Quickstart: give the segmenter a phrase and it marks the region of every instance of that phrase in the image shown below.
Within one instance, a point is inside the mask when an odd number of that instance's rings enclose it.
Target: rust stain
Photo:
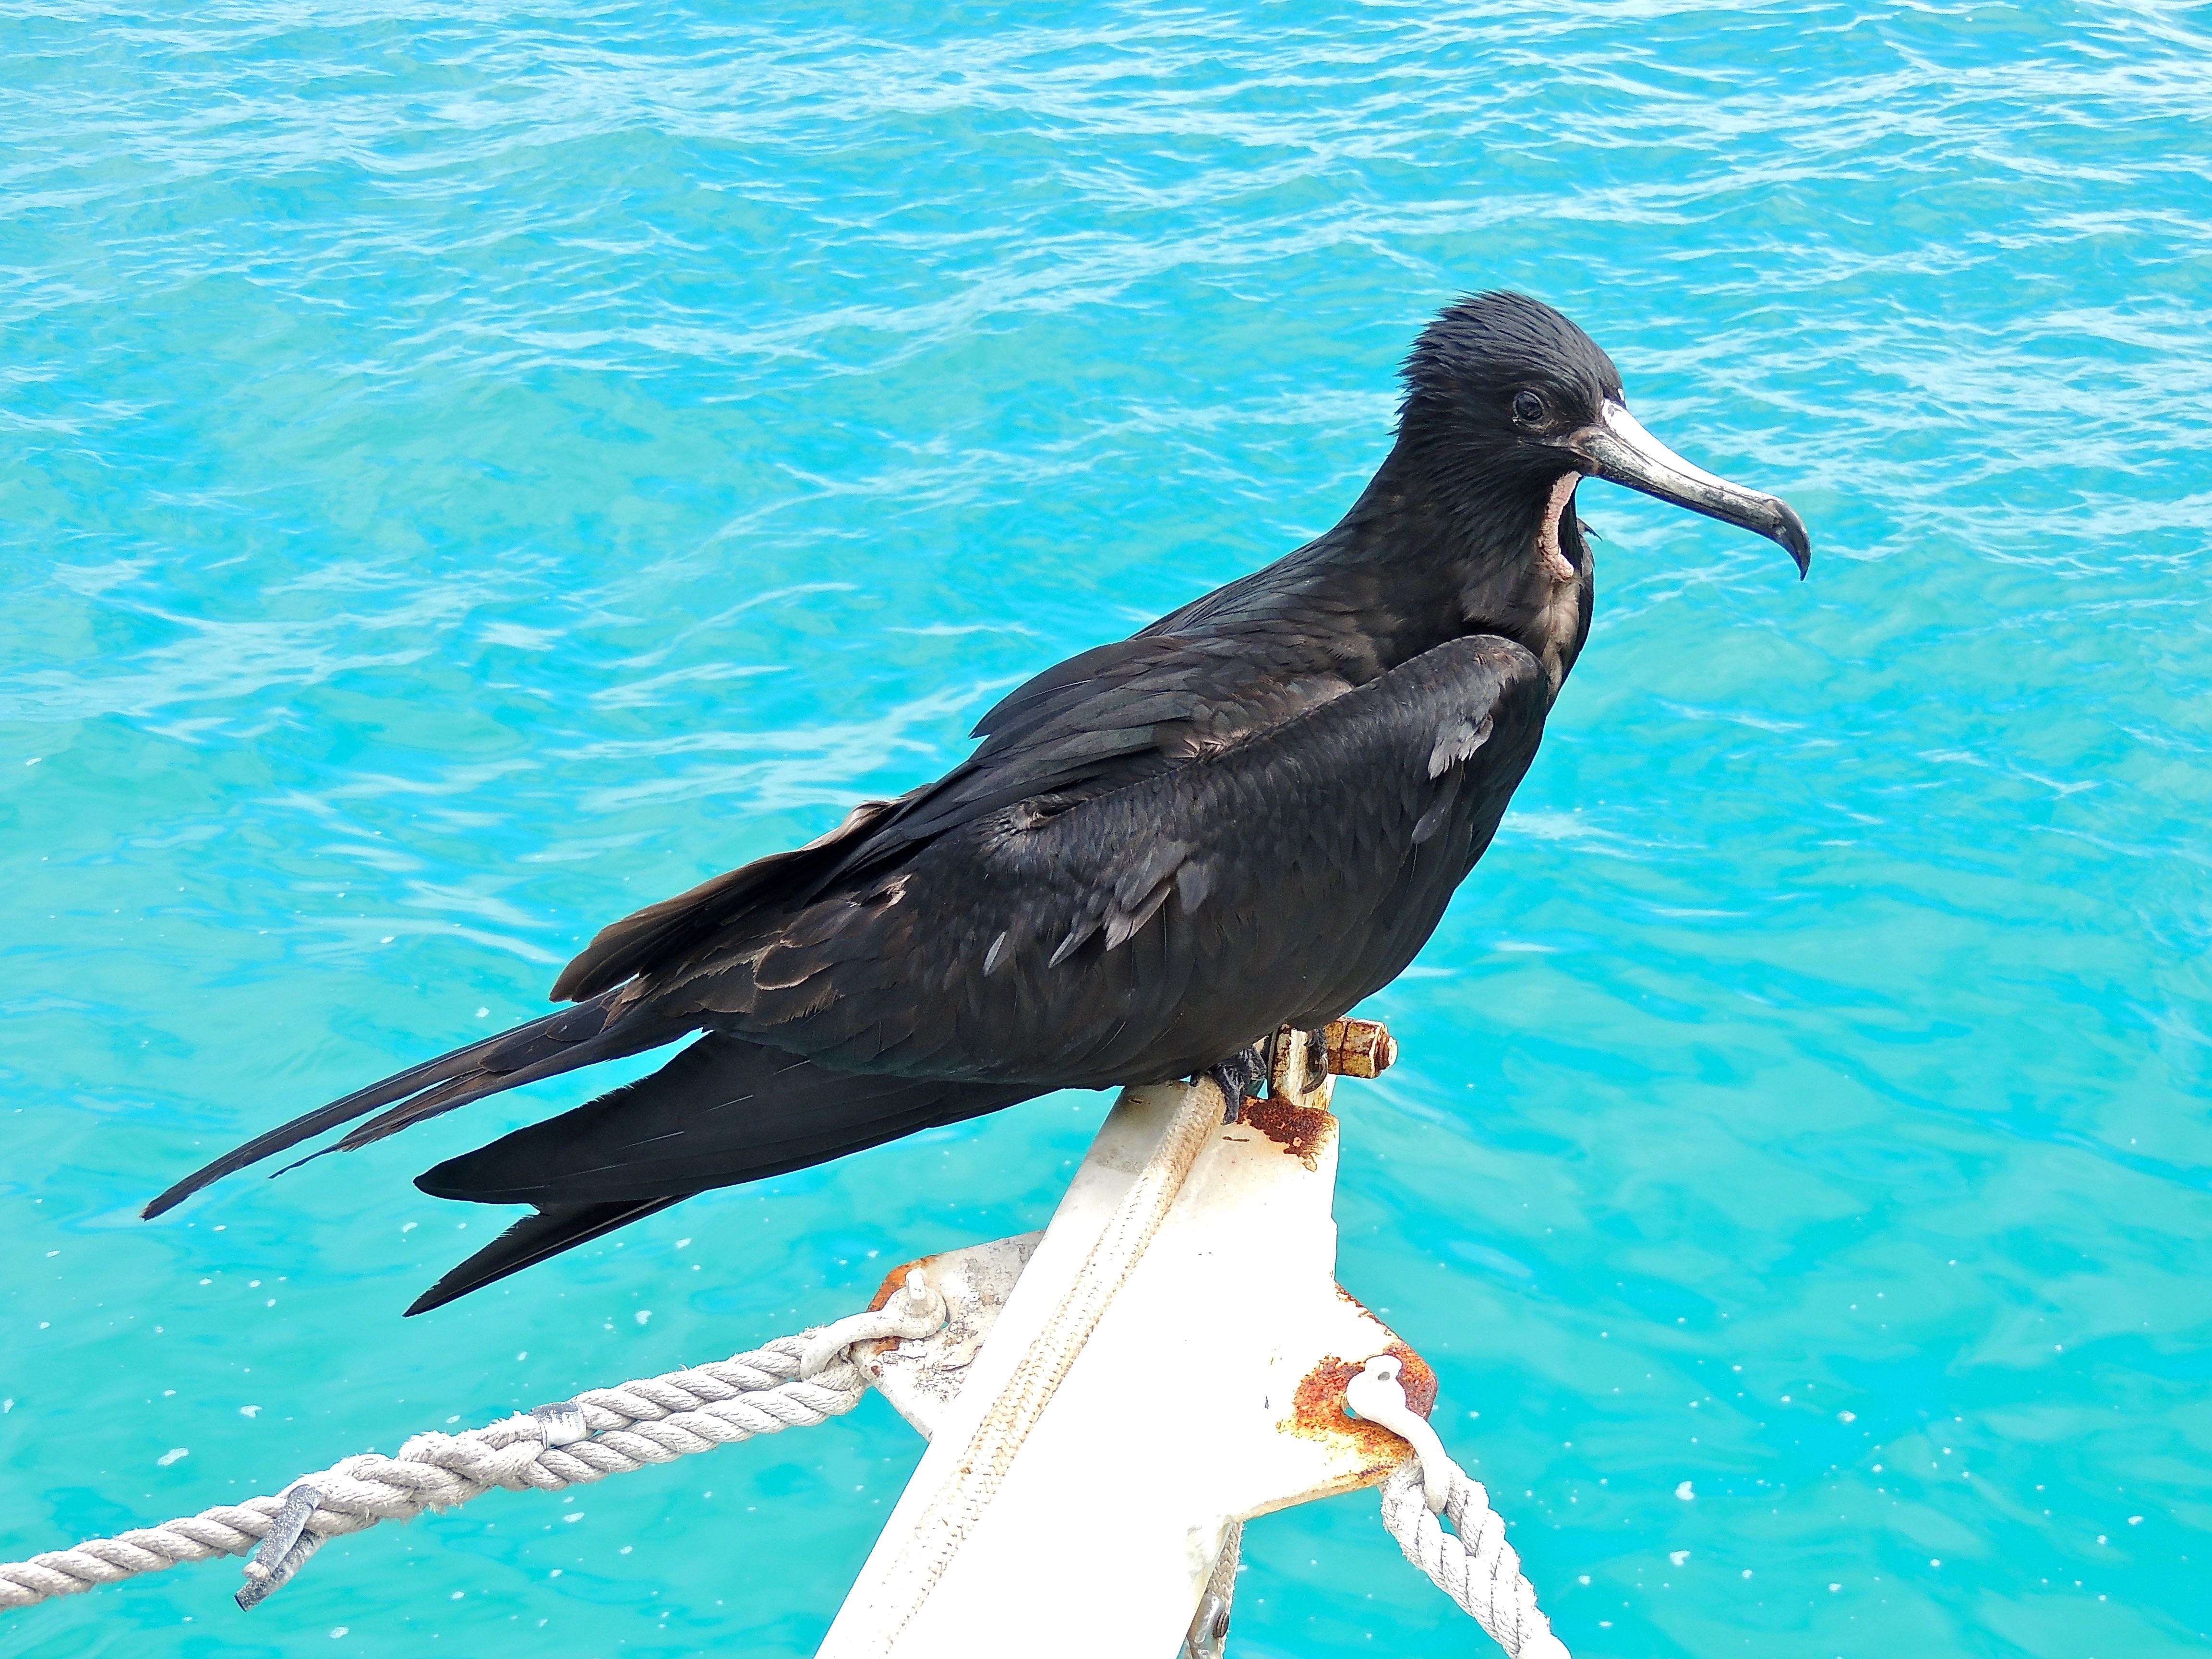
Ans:
[[[932,1265],[950,1251],[916,1259],[890,1268],[868,1306],[868,1311],[879,1311],[884,1308],[892,1296],[902,1288],[909,1272],[921,1269],[927,1275]]]
[[[868,1311],[880,1311],[904,1285],[908,1273],[918,1269],[927,1273],[933,1264],[951,1252],[945,1252],[916,1259],[890,1269],[868,1306]],[[885,1352],[899,1346],[896,1338],[866,1339],[853,1345],[852,1352],[854,1362],[872,1376],[879,1378],[885,1373],[882,1358]]]
[[[1406,1442],[1380,1425],[1347,1416],[1345,1393],[1348,1382],[1364,1369],[1369,1355],[1355,1361],[1330,1355],[1301,1379],[1294,1395],[1291,1417],[1277,1425],[1281,1431],[1317,1440],[1351,1443],[1379,1466],[1395,1465],[1407,1454]],[[1398,1358],[1401,1365],[1401,1381],[1410,1407],[1425,1418],[1431,1412],[1437,1395],[1437,1381],[1432,1369],[1404,1342],[1394,1340],[1382,1351]]]
[[[1301,1161],[1308,1170],[1316,1170],[1318,1152],[1335,1127],[1335,1118],[1323,1109],[1293,1104],[1286,1100],[1246,1100],[1242,1119]]]

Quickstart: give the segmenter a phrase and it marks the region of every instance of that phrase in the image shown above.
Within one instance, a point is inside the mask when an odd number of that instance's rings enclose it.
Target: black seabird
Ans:
[[[1282,560],[1194,601],[1127,640],[1085,651],[1023,684],[978,722],[979,749],[944,778],[895,800],[864,803],[830,835],[714,878],[606,927],[559,977],[551,996],[577,1005],[417,1066],[263,1134],[180,1182],[146,1209],[157,1216],[210,1182],[382,1108],[329,1150],[350,1150],[496,1091],[704,1033],[654,1074],[428,1170],[416,1184],[434,1196],[537,1209],[446,1276],[409,1310],[420,1312],[704,1190],[782,1173],[1058,1090],[1140,1084],[1218,1070],[1238,1100],[1255,1045],[1279,1027],[1319,1028],[1389,982],[1412,960],[1494,833],[1591,624],[1594,572],[1574,503],[1583,477],[1603,477],[1771,538],[1808,568],[1807,529],[1784,502],[1715,477],[1673,454],[1630,415],[1614,364],[1575,324],[1531,298],[1500,292],[1454,304],[1424,331],[1408,356],[1395,446],[1339,525]]]

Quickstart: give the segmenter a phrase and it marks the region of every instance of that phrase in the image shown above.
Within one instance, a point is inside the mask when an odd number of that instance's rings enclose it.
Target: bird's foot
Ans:
[[[1206,1068],[1203,1074],[1214,1079],[1228,1103],[1223,1121],[1233,1124],[1240,1120],[1243,1103],[1248,1093],[1266,1081],[1269,1073],[1266,1060],[1259,1045],[1253,1045]]]

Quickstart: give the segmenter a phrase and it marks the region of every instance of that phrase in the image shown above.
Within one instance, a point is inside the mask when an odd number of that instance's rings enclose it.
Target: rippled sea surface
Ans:
[[[1612,349],[1645,422],[1688,455],[1792,499],[1819,544],[1808,584],[1765,542],[1595,484],[1599,618],[1504,830],[1414,969],[1375,1001],[1406,1055],[1381,1084],[1346,1086],[1340,1279],[1438,1364],[1444,1437],[1491,1486],[1561,1633],[1577,1656],[2159,1656],[2201,1651],[2212,1620],[2207,820],[2212,810],[2212,653],[2203,592],[2212,505],[2212,14],[2160,5],[810,7],[285,5],[241,0],[153,15],[15,3],[0,9],[0,797],[8,976],[0,1156],[0,1559],[270,1490],[344,1453],[733,1350],[863,1304],[890,1262],[1042,1224],[1106,1100],[1064,1095],[764,1186],[706,1196],[422,1321],[399,1310],[506,1217],[423,1198],[416,1171],[591,1091],[572,1079],[141,1224],[137,1206],[215,1150],[394,1067],[538,1012],[554,970],[600,923],[938,774],[1007,686],[1282,553],[1334,522],[1387,447],[1395,361],[1424,318],[1460,290],[1513,285],[1559,304]],[[250,1617],[213,1565],[0,1619],[7,1656],[811,1654],[921,1447],[877,1399],[847,1419],[558,1499],[524,1494],[340,1542]],[[1396,1554],[1365,1493],[1254,1525],[1231,1652],[1466,1654],[1484,1639]]]

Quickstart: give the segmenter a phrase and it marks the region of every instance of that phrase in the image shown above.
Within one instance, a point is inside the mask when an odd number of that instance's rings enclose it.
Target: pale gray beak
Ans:
[[[1756,532],[1777,542],[1790,553],[1802,577],[1809,569],[1811,546],[1806,526],[1797,514],[1777,497],[1729,483],[1685,460],[1649,433],[1620,401],[1609,398],[1602,404],[1598,421],[1569,435],[1563,442],[1589,475],[1614,482],[1705,515]]]

